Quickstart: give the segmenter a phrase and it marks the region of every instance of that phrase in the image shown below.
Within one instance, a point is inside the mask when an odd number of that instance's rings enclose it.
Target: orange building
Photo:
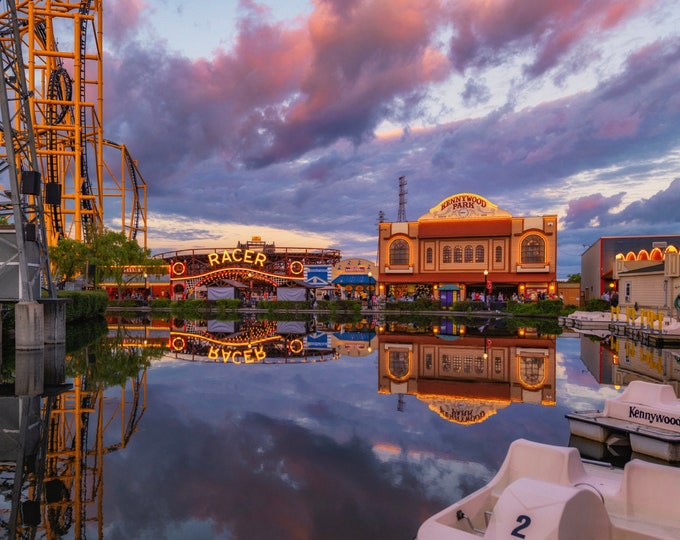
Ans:
[[[406,222],[381,222],[379,228],[379,251],[378,278],[380,292],[388,297],[400,298],[408,296],[433,296],[449,303],[479,293],[490,294],[496,299],[500,293],[505,299],[515,294],[532,299],[556,294],[557,215],[516,217],[498,207],[483,197],[472,193],[461,193],[445,199],[416,221]]]

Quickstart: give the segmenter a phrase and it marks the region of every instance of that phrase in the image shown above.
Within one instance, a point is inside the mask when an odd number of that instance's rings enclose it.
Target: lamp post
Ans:
[[[484,271],[484,282],[485,298],[485,302],[488,307],[490,304],[490,289],[488,280],[488,276],[489,272],[487,268]]]
[[[367,275],[368,277],[368,282],[366,286],[367,298],[367,305],[370,310],[371,306],[371,295],[370,291],[371,285],[372,273],[370,270]]]

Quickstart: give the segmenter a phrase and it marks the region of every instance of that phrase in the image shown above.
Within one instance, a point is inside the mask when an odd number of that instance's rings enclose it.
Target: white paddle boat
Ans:
[[[623,469],[612,467],[608,464],[582,460],[576,448],[555,446],[519,439],[512,443],[504,461],[494,478],[485,486],[426,520],[418,530],[417,540],[469,540],[477,538],[515,540],[680,540],[680,468],[635,459],[627,463]]]

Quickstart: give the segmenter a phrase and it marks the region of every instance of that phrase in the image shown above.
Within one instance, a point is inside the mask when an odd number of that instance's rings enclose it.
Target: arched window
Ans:
[[[503,258],[503,251],[501,246],[496,246],[495,251],[495,262],[500,263],[502,262]]]
[[[402,351],[389,351],[389,369],[392,376],[399,379],[407,376],[410,370],[410,361],[408,352]]]
[[[525,237],[521,244],[521,259],[523,263],[545,263],[545,242],[543,238],[537,235],[530,235]]]
[[[462,263],[463,261],[462,248],[458,246],[454,248],[453,258],[453,262],[456,263]]]
[[[426,263],[431,264],[433,261],[433,249],[430,247],[429,246],[426,250]]]
[[[404,239],[398,239],[391,243],[389,250],[389,257],[390,265],[407,265],[409,262],[409,245]]]
[[[451,263],[452,259],[452,250],[450,246],[446,246],[443,248],[442,257],[442,262],[445,263]]]
[[[464,261],[465,263],[469,263],[473,261],[473,250],[472,246],[468,245],[464,247]]]
[[[475,262],[479,263],[481,262],[485,262],[485,249],[483,245],[477,245],[475,248]]]

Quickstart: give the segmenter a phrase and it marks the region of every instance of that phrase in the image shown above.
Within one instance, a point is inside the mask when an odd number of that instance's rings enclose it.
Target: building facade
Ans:
[[[599,298],[606,292],[610,292],[617,287],[614,275],[614,270],[617,260],[636,261],[654,260],[661,261],[664,253],[669,246],[680,247],[680,235],[667,235],[663,236],[635,236],[601,237],[588,247],[581,257],[581,292],[583,301],[595,298]]]
[[[665,249],[655,248],[647,259],[643,253],[641,260],[639,254],[620,254],[616,257],[613,275],[621,307],[635,306],[657,310],[662,310],[676,315],[680,314],[680,254],[677,247],[669,244]]]
[[[481,196],[471,193],[461,193],[445,199],[416,221],[406,222],[381,222],[379,228],[378,274],[379,292],[388,297],[401,298],[427,296],[437,298],[450,295],[452,302],[480,294],[490,295],[494,298],[509,298],[514,294],[531,300],[556,295],[557,215],[523,217],[513,216]]]

